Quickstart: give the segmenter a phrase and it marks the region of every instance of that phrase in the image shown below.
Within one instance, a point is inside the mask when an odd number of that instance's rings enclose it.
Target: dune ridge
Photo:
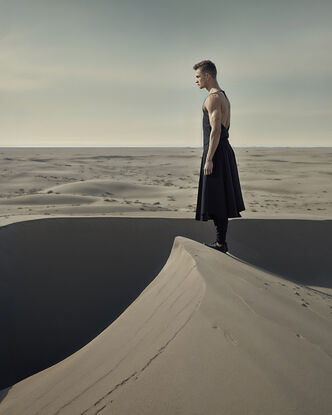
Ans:
[[[157,276],[128,308],[106,329],[80,350],[57,364],[22,381],[2,393],[6,394],[0,406],[0,414],[135,414],[262,414],[330,414],[332,400],[329,388],[332,376],[331,296],[258,269],[229,255],[224,255],[186,237],[176,236],[167,262]],[[311,301],[301,302],[295,292],[300,292],[301,297],[309,296]]]
[[[95,413],[96,409],[108,402],[111,394],[128,382],[137,380],[140,375],[163,351],[182,329],[186,324],[201,302],[205,289],[204,281],[197,271],[197,267],[193,258],[185,249],[178,238],[175,242],[171,256],[157,277],[125,311],[104,331],[84,347],[61,362],[16,384],[9,392],[0,408],[0,413],[32,414],[37,413]]]

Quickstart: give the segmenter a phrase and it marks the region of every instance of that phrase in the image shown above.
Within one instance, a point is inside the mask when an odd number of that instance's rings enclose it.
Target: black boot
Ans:
[[[204,245],[205,245],[212,248],[224,253],[226,253],[228,250],[227,242],[221,243],[223,244],[219,247],[217,244],[217,241],[216,241],[212,243],[205,243],[204,241]]]

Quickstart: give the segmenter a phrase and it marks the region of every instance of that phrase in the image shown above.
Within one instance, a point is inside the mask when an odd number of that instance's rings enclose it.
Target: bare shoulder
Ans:
[[[205,106],[209,113],[216,109],[220,108],[222,102],[221,98],[219,94],[213,93],[208,96],[205,102]]]

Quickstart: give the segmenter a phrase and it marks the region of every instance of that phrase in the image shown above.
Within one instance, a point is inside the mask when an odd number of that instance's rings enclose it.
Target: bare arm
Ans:
[[[222,115],[220,102],[220,98],[212,94],[207,100],[205,106],[208,112],[210,125],[211,125],[211,129],[209,143],[209,147],[206,160],[211,162],[215,152],[215,151],[219,143],[221,131],[221,123]]]

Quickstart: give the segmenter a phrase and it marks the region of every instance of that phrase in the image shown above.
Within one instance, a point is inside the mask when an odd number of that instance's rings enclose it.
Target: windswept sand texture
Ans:
[[[21,260],[26,271],[21,284],[32,289],[30,294],[25,288],[31,306],[46,295],[46,286],[34,278],[41,266],[46,267],[52,255],[63,252],[75,241],[75,249],[67,255],[69,260],[62,254],[54,265],[65,273],[76,263],[79,272],[63,288],[63,299],[68,298],[66,291],[76,288],[78,299],[72,294],[72,307],[80,303],[80,297],[91,297],[85,302],[91,316],[98,314],[93,292],[97,285],[101,296],[105,288],[99,277],[101,269],[109,269],[109,278],[117,289],[122,291],[122,298],[129,297],[122,290],[127,284],[121,260],[115,261],[121,250],[114,241],[127,237],[132,228],[147,244],[140,243],[134,252],[134,242],[128,248],[143,291],[112,323],[86,345],[62,361],[2,391],[0,414],[190,414],[329,414],[332,402],[330,388],[332,377],[332,296],[298,282],[279,277],[231,256],[222,254],[184,236],[173,236],[177,233],[199,235],[200,223],[193,225],[190,220],[179,219],[117,218],[74,218],[69,219],[49,219],[18,223],[2,228],[1,236],[8,240],[7,255],[26,251],[27,255],[10,266],[11,270],[19,269]],[[54,319],[68,303],[59,299],[60,303],[38,311],[48,323],[61,333],[61,324],[68,330],[70,322]],[[266,241],[277,236],[280,222],[261,220],[258,242],[250,247],[253,252],[259,252],[263,237]],[[252,219],[231,220],[231,227],[236,224],[230,244],[243,250],[242,236],[250,230]],[[331,267],[331,260],[327,260],[324,268],[317,269],[317,275],[306,273],[307,282],[314,286],[316,281],[331,288],[331,278],[326,274]],[[147,276],[150,261],[156,267],[168,252],[168,259],[155,278],[147,285],[137,265],[143,261]],[[332,221],[316,221],[312,221],[311,228],[317,232],[322,222],[326,226],[320,242],[323,247],[331,242]],[[159,244],[164,253],[156,262],[145,253],[148,247],[152,256],[157,255],[155,228],[165,236],[168,243]],[[27,303],[21,317],[30,323],[32,333],[35,320]],[[312,266],[319,263],[319,248],[306,261]],[[291,220],[288,227],[293,231],[299,230],[305,221],[300,222]],[[96,260],[108,237],[111,255],[105,252]],[[285,259],[282,249],[275,249],[275,256],[281,261]],[[14,240],[27,235],[35,242],[24,241],[17,244]],[[83,313],[81,320],[82,327],[88,323]],[[26,343],[33,342],[40,347],[33,335]],[[43,248],[47,235],[50,239],[48,246]],[[61,339],[55,339],[53,346],[59,346]],[[56,278],[53,272],[43,278]],[[110,309],[114,306],[110,292]],[[73,331],[77,325],[71,321]],[[304,248],[299,239],[299,249]],[[3,251],[6,246],[1,238]],[[87,235],[88,243],[81,235]],[[35,250],[37,256],[30,255]]]
[[[86,414],[145,415],[330,415],[332,411],[332,280],[331,149],[235,149],[246,208],[241,217],[230,220],[227,238],[230,252],[226,255],[204,246],[201,242],[215,240],[213,222],[195,222],[194,216],[201,149],[2,149],[0,192],[0,321],[3,339],[0,343],[0,415],[81,415]]]
[[[197,191],[202,148],[29,148],[0,148],[1,169],[0,186],[0,219],[3,224],[11,216],[60,215],[95,215],[152,213],[158,216],[177,214],[191,218],[196,207]],[[240,178],[246,209],[241,215],[245,217],[253,213],[276,214],[306,214],[310,216],[330,217],[332,213],[331,187],[332,171],[332,148],[293,148],[259,149],[235,148]]]

